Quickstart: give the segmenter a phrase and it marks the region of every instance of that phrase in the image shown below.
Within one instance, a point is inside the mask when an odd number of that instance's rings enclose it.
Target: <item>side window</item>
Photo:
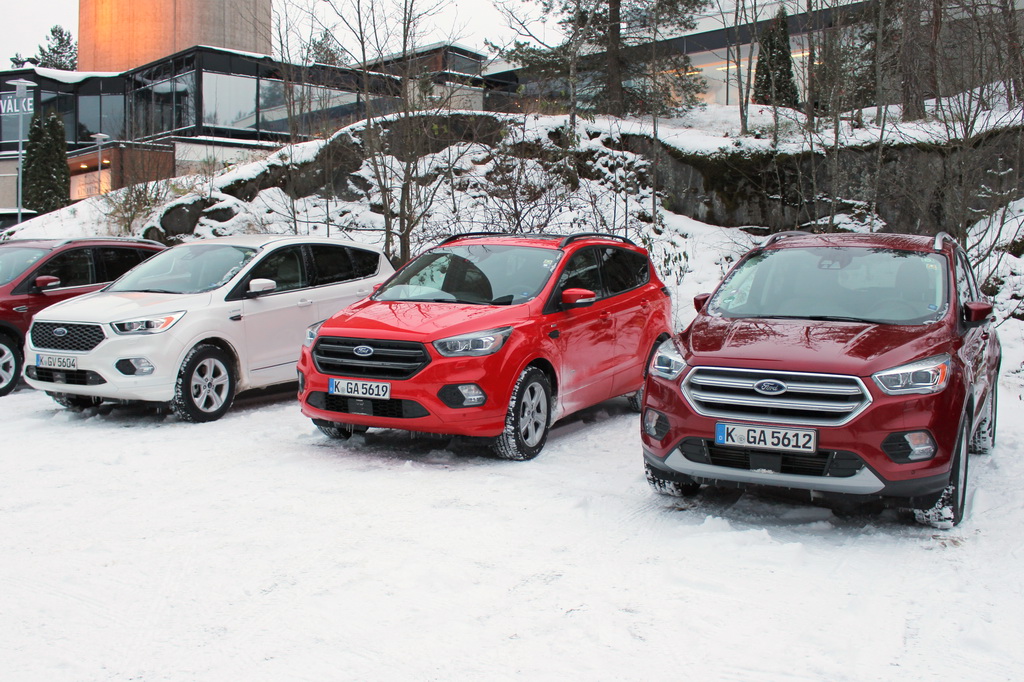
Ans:
[[[316,280],[318,285],[337,283],[354,279],[358,276],[349,257],[349,251],[346,247],[318,244],[313,244],[311,248],[316,275]]]
[[[105,282],[113,281],[142,261],[145,253],[137,249],[122,247],[104,247],[95,249],[94,253],[98,256],[98,260],[100,264],[100,275]]]
[[[357,278],[363,278],[373,276],[378,272],[380,256],[376,253],[359,249],[349,249],[349,253],[354,269],[354,276]]]
[[[558,291],[563,291],[570,288],[581,288],[591,290],[602,296],[601,282],[597,257],[597,249],[589,248],[581,251],[572,256],[567,263],[560,277],[558,285]]]
[[[647,258],[639,254],[618,248],[608,247],[600,250],[602,265],[602,272],[608,295],[613,295],[633,289],[649,281],[649,271]]]
[[[43,264],[35,274],[34,277],[46,275],[54,276],[60,279],[60,288],[71,287],[93,284],[97,281],[90,250],[85,248],[66,251],[55,256]]]
[[[249,281],[259,278],[271,279],[276,282],[275,292],[294,290],[309,286],[303,262],[302,246],[291,246],[273,252],[267,256],[255,266],[249,275]]]

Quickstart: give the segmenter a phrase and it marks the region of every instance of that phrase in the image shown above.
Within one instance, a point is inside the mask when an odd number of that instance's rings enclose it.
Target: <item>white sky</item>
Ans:
[[[25,56],[34,55],[38,50],[38,46],[45,43],[50,27],[58,24],[69,30],[78,38],[78,0],[43,0],[39,2],[22,2],[18,0],[4,0],[2,14],[5,25],[4,30],[0,32],[0,69],[10,68],[9,58],[18,52]],[[452,36],[468,47],[483,48],[485,38],[494,41],[508,40],[512,35],[489,0],[452,0],[450,9],[437,17],[437,33],[428,41],[442,40]],[[274,0],[276,5],[282,0]]]

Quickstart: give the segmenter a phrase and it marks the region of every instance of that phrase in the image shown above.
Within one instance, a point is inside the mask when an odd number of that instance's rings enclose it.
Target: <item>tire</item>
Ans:
[[[964,518],[968,485],[968,464],[969,460],[968,445],[970,431],[968,421],[965,416],[955,447],[948,485],[940,494],[936,502],[928,508],[914,509],[914,515],[918,523],[940,529],[949,529],[958,525]]]
[[[171,403],[171,407],[178,418],[184,421],[195,423],[214,421],[223,416],[230,407],[234,397],[236,386],[232,360],[224,350],[211,344],[199,344],[186,355],[176,381],[175,396]]]
[[[18,344],[6,335],[0,335],[0,396],[4,396],[12,392],[20,381],[23,361],[22,353]]]
[[[678,479],[674,478],[666,478],[663,473],[654,468],[645,461],[645,473],[647,481],[653,491],[659,494],[677,497],[689,497],[698,493],[701,485],[684,474],[677,474]]]
[[[970,453],[975,454],[988,454],[996,444],[996,432],[998,401],[998,390],[994,387],[991,393],[986,411],[974,432],[970,446]]]
[[[527,367],[520,376],[514,387],[506,418],[504,432],[493,441],[492,450],[499,458],[518,461],[523,461],[535,458],[543,448],[550,428],[551,412],[551,386],[547,374],[535,367]]]
[[[61,406],[75,412],[79,412],[89,408],[98,406],[103,402],[102,398],[97,397],[73,394],[52,392],[46,392],[50,397]]]
[[[348,425],[320,420],[313,420],[314,425],[325,435],[334,440],[348,440],[353,433],[352,427]]]

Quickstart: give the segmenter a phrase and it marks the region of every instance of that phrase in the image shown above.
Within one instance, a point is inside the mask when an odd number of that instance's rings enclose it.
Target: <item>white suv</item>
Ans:
[[[35,317],[27,340],[25,378],[31,386],[45,391],[66,408],[79,409],[98,404],[105,399],[168,402],[180,419],[193,422],[215,421],[227,411],[237,391],[293,381],[306,328],[367,295],[394,270],[382,253],[362,244],[325,238],[248,235],[196,241],[176,246],[141,264],[101,291],[46,308]]]

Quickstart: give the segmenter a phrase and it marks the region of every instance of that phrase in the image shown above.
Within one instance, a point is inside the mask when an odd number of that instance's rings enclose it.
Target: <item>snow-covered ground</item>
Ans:
[[[969,518],[950,532],[911,525],[893,512],[847,516],[761,493],[706,492],[691,501],[655,496],[644,481],[637,418],[620,398],[558,423],[539,459],[522,463],[493,460],[477,445],[376,430],[343,444],[327,440],[302,416],[291,394],[243,398],[221,421],[193,426],[147,408],[106,406],[75,415],[26,387],[0,400],[0,680],[24,681],[537,680],[835,680],[1024,679],[1024,589],[1019,572],[1024,553],[1024,420],[1020,419],[1024,360],[1024,322],[1013,318],[1024,292],[1024,262],[1001,251],[979,261],[1004,283],[996,301],[1004,350],[998,442],[992,454],[971,457]],[[692,295],[709,290],[754,238],[669,214],[663,231],[647,240],[675,298],[677,326],[690,320]],[[101,204],[85,202],[27,223],[17,236],[76,236],[108,230]],[[715,135],[673,129],[662,134],[684,147],[724,143],[722,111],[694,112]],[[977,224],[1003,245],[1024,234],[1024,201],[1010,205],[997,225]],[[323,217],[312,198],[304,209],[312,226]],[[475,210],[471,199],[453,201],[455,214]],[[259,165],[230,170],[217,179],[259,171]],[[596,209],[616,216],[615,195]],[[287,232],[292,226],[281,219],[262,228]]]
[[[525,464],[494,460],[472,446],[380,430],[341,444],[327,440],[300,413],[291,395],[243,400],[221,421],[193,426],[142,408],[106,407],[77,415],[63,410],[43,394],[24,388],[3,399],[3,449],[0,461],[0,635],[4,681],[173,680],[648,680],[652,679],[825,680],[1021,679],[1024,674],[1024,590],[1021,583],[1024,465],[1017,454],[1024,445],[1019,398],[1004,391],[998,445],[990,455],[971,457],[971,517],[951,532],[907,524],[891,512],[840,518],[824,509],[753,494],[706,493],[691,502],[653,495],[643,479],[637,418],[620,398],[557,424],[541,457]]]

